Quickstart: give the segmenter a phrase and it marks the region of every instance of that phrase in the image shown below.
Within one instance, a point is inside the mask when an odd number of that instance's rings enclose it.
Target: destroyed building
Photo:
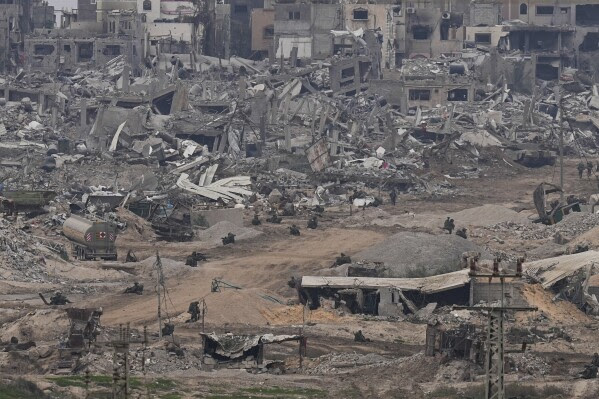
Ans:
[[[0,340],[0,391],[28,389],[27,397],[144,397],[439,397],[506,396],[597,398],[599,359],[596,334],[599,311],[599,193],[599,106],[597,1],[442,0],[438,1],[258,1],[79,0],[72,10],[53,11],[54,4],[18,1],[0,5],[4,71],[0,79]],[[54,27],[54,11],[62,14]]]
[[[37,30],[25,39],[25,46],[27,54],[27,65],[33,69],[46,72],[59,70],[68,71],[75,71],[80,65],[90,67],[102,65],[121,55],[133,69],[138,71],[145,56],[144,52],[145,46],[144,29],[142,25],[142,16],[134,12],[122,11],[110,11],[103,23],[97,22],[95,26],[103,26],[102,31],[94,31],[75,29],[45,29]]]

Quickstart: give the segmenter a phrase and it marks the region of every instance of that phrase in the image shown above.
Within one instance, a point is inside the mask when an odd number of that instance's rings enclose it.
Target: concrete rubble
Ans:
[[[0,89],[0,370],[10,388],[30,382],[39,397],[196,397],[457,397],[478,397],[483,381],[491,391],[507,380],[505,397],[530,397],[518,392],[529,389],[542,397],[598,398],[599,254],[599,3],[593,1],[521,2],[490,0],[432,2],[166,1],[111,2],[78,0],[77,8],[59,10],[51,3],[36,1],[0,4]],[[488,382],[498,352],[501,347],[502,377]],[[501,319],[501,346],[494,341],[492,326]]]

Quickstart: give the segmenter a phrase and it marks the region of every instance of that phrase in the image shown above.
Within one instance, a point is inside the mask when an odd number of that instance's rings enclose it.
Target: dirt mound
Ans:
[[[531,213],[527,212],[520,212],[520,213],[500,205],[487,204],[482,206],[468,209],[446,215],[455,220],[456,225],[463,226],[489,226],[503,222],[514,222],[524,224],[530,223],[528,217]]]
[[[126,222],[127,226],[126,230],[118,234],[117,242],[122,241],[148,241],[153,240],[157,237],[151,226],[151,223],[126,209],[122,208],[118,208],[116,213],[121,221]]]
[[[346,316],[341,316],[333,311],[321,308],[314,310],[305,309],[305,315],[304,312],[304,306],[300,305],[293,305],[295,306],[279,307],[272,309],[263,309],[261,313],[268,321],[270,325],[297,325],[302,324],[305,319],[306,324],[310,322],[325,323],[340,323],[344,322],[355,321],[354,317]]]
[[[228,221],[221,221],[209,228],[208,229],[196,232],[195,239],[200,241],[215,242],[219,245],[221,242],[221,238],[226,236],[229,232],[235,234],[235,239],[238,240],[250,239],[258,236],[263,233],[259,231],[251,228],[244,227],[240,227]]]
[[[177,276],[190,270],[189,266],[186,266],[184,261],[178,261],[164,257],[161,257],[162,270],[165,278]],[[140,275],[150,279],[150,280],[155,281],[157,277],[156,260],[156,256],[151,256],[137,263],[131,264],[129,265],[135,265],[135,268],[140,271]]]
[[[230,323],[236,324],[238,323],[256,325],[264,325],[267,320],[263,314],[266,310],[283,306],[265,298],[268,294],[259,289],[243,289],[239,290],[229,289],[224,289],[220,292],[212,293],[205,297],[207,307],[206,320],[209,323],[219,325]]]
[[[527,285],[522,288],[522,293],[529,306],[538,307],[538,311],[525,314],[518,315],[518,317],[537,317],[541,312],[550,320],[557,323],[568,325],[578,325],[581,323],[587,323],[590,319],[572,303],[567,301],[553,301],[553,294],[537,284],[535,285]]]
[[[425,233],[401,232],[388,238],[379,244],[360,252],[353,259],[358,260],[365,260],[379,262],[383,262],[388,269],[389,277],[419,277],[435,275],[455,271],[461,269],[461,256],[464,252],[473,251],[480,252],[483,259],[492,259],[491,254],[472,242],[457,236],[448,234],[434,235]]]
[[[18,338],[20,342],[33,341],[49,341],[56,340],[67,333],[69,328],[69,321],[66,312],[62,309],[41,309],[28,313],[14,322],[5,324],[0,327],[0,340],[7,342],[14,336]]]

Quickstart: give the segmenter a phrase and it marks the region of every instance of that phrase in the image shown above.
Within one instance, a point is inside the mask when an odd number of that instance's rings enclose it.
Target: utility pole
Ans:
[[[164,284],[164,280],[161,261],[158,251],[156,253],[156,259],[155,264],[157,275],[156,294],[157,292],[158,309],[159,337],[162,340],[162,328],[161,305],[162,300],[161,293],[161,288]]]
[[[127,399],[131,398],[130,385],[130,378],[129,371],[130,367],[129,350],[132,343],[143,343],[142,369],[145,377],[147,372],[145,365],[148,341],[147,332],[147,326],[144,326],[144,334],[143,341],[135,340],[130,340],[130,325],[128,322],[124,328],[122,324],[119,325],[119,335],[117,340],[110,342],[114,349],[113,356],[113,378],[111,399]],[[86,373],[86,380],[89,379],[87,371]],[[86,388],[89,384],[86,381]]]
[[[488,311],[487,334],[485,364],[485,399],[505,399],[504,374],[504,321],[506,313],[510,311],[536,311],[538,307],[523,307],[505,306],[504,301],[504,290],[505,278],[520,278],[522,275],[522,269],[523,259],[519,258],[517,262],[516,273],[499,273],[499,267],[500,259],[494,260],[492,273],[478,273],[475,259],[470,259],[470,270],[471,284],[475,282],[477,278],[489,278],[489,285],[495,277],[500,280],[501,288],[501,297],[500,306],[454,306],[454,309],[462,309],[482,311]]]
[[[128,322],[125,329],[121,324],[119,327],[119,339],[113,342],[112,344],[114,348],[113,357],[113,376],[112,399],[129,399],[129,350],[130,326]]]
[[[556,118],[559,128],[559,146],[560,168],[560,190],[561,188],[560,197],[560,204],[564,205],[564,179],[563,156],[563,135],[562,114],[561,94],[560,90],[561,88],[559,84],[555,87],[554,92],[556,103],[558,108]]]
[[[207,307],[205,300],[206,299],[202,299],[202,306],[201,310],[202,322],[202,332],[205,332],[205,318]]]

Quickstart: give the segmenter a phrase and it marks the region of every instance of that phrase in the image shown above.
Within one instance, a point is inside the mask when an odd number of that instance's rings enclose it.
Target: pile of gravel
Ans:
[[[382,242],[351,257],[357,260],[365,260],[384,263],[389,277],[421,277],[441,274],[461,270],[461,257],[464,252],[473,251],[481,253],[481,259],[492,259],[492,255],[483,248],[470,241],[455,235],[444,234],[438,235],[433,235],[425,233],[407,232],[401,232],[391,236]]]
[[[567,237],[571,238],[576,237],[598,226],[599,226],[599,214],[592,214],[581,212],[574,212],[564,217],[564,219],[554,225],[546,225],[539,223],[525,225],[513,222],[502,222],[488,228],[493,231],[508,231],[512,232],[517,236],[525,240],[540,240],[554,237],[558,232]]]
[[[446,215],[454,219],[456,226],[489,226],[504,222],[513,222],[523,224],[529,224],[528,216],[529,214],[525,212],[519,213],[513,210],[500,205],[489,204],[468,209]]]
[[[230,232],[235,234],[235,240],[241,240],[255,238],[263,233],[252,228],[238,226],[228,221],[220,221],[206,230],[196,231],[194,239],[200,241],[221,243],[221,239],[226,236]]]

